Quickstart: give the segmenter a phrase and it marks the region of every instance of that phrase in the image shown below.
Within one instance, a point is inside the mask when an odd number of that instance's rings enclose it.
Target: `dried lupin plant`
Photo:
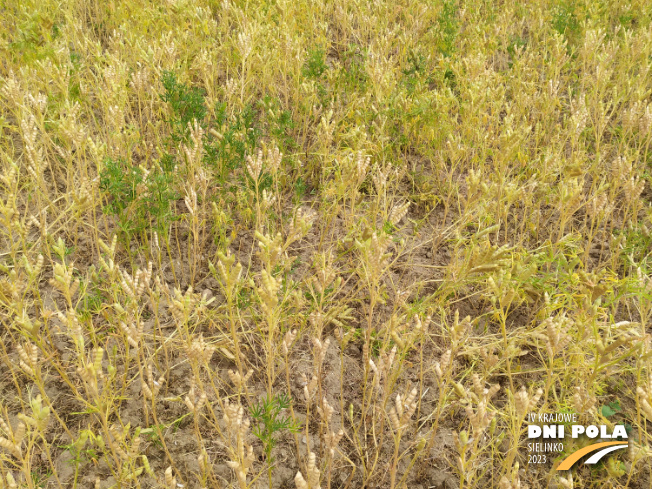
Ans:
[[[389,353],[382,352],[377,359],[377,364],[372,359],[368,357],[368,354],[363,354],[363,358],[368,358],[368,363],[373,376],[372,384],[377,394],[381,394],[386,390],[385,385],[390,378],[392,367],[394,366],[397,350],[395,345]]]
[[[335,454],[335,450],[343,436],[344,432],[341,427],[338,432],[331,431],[331,422],[334,411],[334,408],[330,405],[325,397],[322,398],[321,406],[317,406],[317,411],[321,418],[326,430],[324,437],[324,440],[329,451],[330,458],[333,458]]]
[[[73,280],[73,272],[74,268],[71,264],[70,266],[64,263],[56,263],[53,268],[53,279],[50,279],[50,284],[62,293],[68,302],[69,307],[72,307],[72,299],[79,288],[80,283],[79,279]],[[61,246],[66,246],[62,243],[61,241]]]
[[[288,356],[289,352],[289,351],[295,340],[297,335],[297,331],[296,329],[294,330],[288,330],[285,335],[282,344],[282,348],[284,355]]]
[[[652,374],[650,374],[647,383],[642,386],[638,385],[636,391],[638,396],[638,400],[645,416],[650,420],[652,420]]]
[[[221,284],[226,294],[229,299],[233,297],[233,293],[242,275],[242,265],[235,262],[235,256],[231,255],[227,249],[227,254],[223,254],[222,252],[218,252],[219,259],[218,264],[219,275],[221,279]]]
[[[546,333],[545,337],[547,350],[549,357],[551,360],[568,345],[571,340],[571,336],[567,332],[569,325],[565,317],[558,317],[556,318],[547,318],[544,322],[546,329]]]
[[[84,347],[85,343],[83,331],[78,318],[77,313],[72,309],[67,310],[65,315],[59,311],[57,312],[57,316],[61,322],[66,326],[67,332],[77,347],[80,353],[84,351]]]
[[[128,326],[122,320],[119,324],[121,331],[126,335],[127,341],[136,351],[139,347],[139,343],[143,335],[144,328],[144,324],[141,320],[137,324]]]
[[[573,473],[569,471],[566,477],[559,476],[559,483],[563,488],[568,489],[574,489],[575,486],[572,474]]]
[[[535,395],[531,397],[526,388],[523,385],[518,392],[514,394],[514,402],[518,419],[524,419],[528,412],[533,411],[543,394],[543,389],[540,388],[536,390]]]
[[[41,395],[39,395],[31,399],[29,404],[32,412],[30,416],[23,413],[18,413],[18,418],[27,425],[37,429],[41,434],[45,434],[46,429],[50,420],[51,410],[48,406],[43,406]]]
[[[184,399],[185,404],[192,413],[196,416],[199,414],[202,408],[206,404],[207,398],[206,392],[197,393],[198,387],[192,382],[190,390]]]
[[[18,423],[17,429],[13,430],[7,422],[0,416],[0,428],[6,437],[0,435],[0,446],[14,455],[18,459],[22,459],[22,450],[21,445],[25,437],[26,431],[26,425],[22,421]]]
[[[309,209],[298,208],[295,213],[294,217],[288,229],[286,241],[283,246],[283,251],[287,250],[292,243],[299,240],[305,236],[311,228],[316,218],[315,212]]]
[[[467,405],[465,409],[475,434],[478,437],[484,432],[491,422],[496,413],[488,411],[488,405],[490,400],[500,390],[500,386],[496,383],[489,388],[485,388],[483,383],[478,375],[474,374],[472,377],[473,383],[473,388],[470,392],[465,390],[467,398],[476,403],[475,412],[471,405]]]
[[[317,338],[312,338],[313,348],[313,374],[318,377],[322,371],[322,366],[326,356],[328,349],[330,345],[330,339],[327,339],[323,342]]]
[[[253,369],[249,369],[249,370],[244,376],[239,373],[232,370],[228,370],[228,374],[229,378],[236,389],[236,392],[240,393],[246,390],[246,385],[249,380],[253,374]]]
[[[280,167],[281,162],[283,157],[283,154],[276,145],[275,147],[268,149],[266,158],[267,164],[273,174],[277,173]]]
[[[519,472],[519,462],[515,462],[513,470],[511,479],[506,476],[501,477],[499,484],[499,489],[527,489],[528,486],[521,484]]]
[[[317,391],[318,384],[318,380],[317,376],[313,375],[309,381],[305,374],[302,374],[301,379],[301,385],[303,385],[303,389],[304,397],[306,404],[310,404],[312,399]]]
[[[244,410],[242,406],[225,400],[224,407],[224,419],[230,436],[228,449],[231,460],[227,461],[227,465],[234,470],[241,489],[245,489],[248,487],[247,480],[247,474],[254,461],[253,446],[246,444],[246,438],[249,431],[250,424],[249,419],[244,417]]]
[[[263,166],[263,154],[262,150],[259,150],[255,157],[248,155],[247,158],[247,170],[249,175],[254,182],[257,182],[260,176]]]
[[[378,167],[374,168],[372,175],[372,179],[377,193],[381,194],[384,192],[387,182],[388,177],[391,171],[391,167],[389,166],[384,168]]]
[[[184,295],[179,288],[174,288],[174,294],[169,301],[168,306],[171,313],[179,323],[185,324],[193,313],[200,300],[200,295],[195,293],[194,292],[192,286],[189,286]]]
[[[316,464],[316,457],[313,452],[309,452],[308,457],[308,461],[306,469],[307,477],[307,481],[304,477],[301,471],[297,472],[295,479],[295,484],[298,489],[321,489],[320,482],[320,472]]]
[[[16,481],[11,472],[7,472],[6,477],[7,485],[8,489],[18,489],[18,485]],[[1,477],[0,475],[0,479],[1,481]]]
[[[365,176],[371,160],[370,156],[366,156],[361,152],[357,152],[355,159],[355,166],[354,164],[356,174],[358,181],[361,181]]]
[[[451,365],[451,359],[452,351],[449,349],[444,352],[441,357],[439,361],[435,362],[434,369],[437,376],[440,381],[444,380],[445,374],[449,369]]]
[[[192,341],[187,349],[188,357],[193,361],[201,365],[207,365],[216,349],[216,347],[207,343],[204,339],[202,334],[201,334]]]
[[[39,366],[38,355],[38,348],[35,344],[25,343],[23,345],[19,345],[16,347],[19,357],[19,366],[29,377],[34,377]]]
[[[170,465],[165,471],[164,476],[165,480],[165,484],[168,489],[176,489],[177,487],[176,477],[174,477],[172,468]]]
[[[417,394],[417,389],[413,388],[407,396],[403,399],[400,394],[396,394],[395,405],[390,410],[389,415],[393,429],[398,432],[403,431],[409,420],[415,413],[417,406],[416,400]]]
[[[595,412],[595,405],[597,401],[596,397],[590,393],[588,389],[582,384],[574,387],[574,392],[571,400],[573,408],[578,414],[589,414]]]
[[[151,401],[155,401],[158,394],[162,386],[165,381],[165,377],[166,376],[162,375],[156,380],[153,375],[153,368],[151,364],[148,364],[146,368],[146,380],[141,378],[141,388],[145,397]]]

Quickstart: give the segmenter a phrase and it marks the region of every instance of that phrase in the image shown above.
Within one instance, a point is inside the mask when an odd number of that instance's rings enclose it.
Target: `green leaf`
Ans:
[[[620,406],[618,401],[614,401],[614,402],[602,406],[601,410],[601,414],[606,418],[610,417],[614,415],[618,412],[622,410]]]
[[[612,416],[617,413],[605,404],[601,409],[601,412],[604,417],[608,417]]]

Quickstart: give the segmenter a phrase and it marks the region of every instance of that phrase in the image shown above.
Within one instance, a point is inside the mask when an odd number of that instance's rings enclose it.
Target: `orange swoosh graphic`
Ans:
[[[590,453],[609,446],[620,445],[625,443],[622,441],[616,441],[614,442],[604,442],[590,445],[579,450],[570,455],[565,459],[561,463],[557,468],[557,470],[568,470],[581,458],[586,455]]]

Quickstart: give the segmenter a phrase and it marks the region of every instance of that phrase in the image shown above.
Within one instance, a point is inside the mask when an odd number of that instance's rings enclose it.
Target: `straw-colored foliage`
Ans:
[[[0,488],[335,488],[636,487],[651,480],[652,354],[648,325],[652,312],[651,248],[652,29],[649,3],[640,0],[496,2],[475,0],[278,1],[192,0],[26,0],[2,2],[0,24]],[[563,453],[548,453],[545,463],[530,463],[526,427],[530,413],[574,412],[584,424],[626,424],[630,445],[596,466],[578,465],[571,474],[556,472],[554,464],[589,441],[567,439]]]

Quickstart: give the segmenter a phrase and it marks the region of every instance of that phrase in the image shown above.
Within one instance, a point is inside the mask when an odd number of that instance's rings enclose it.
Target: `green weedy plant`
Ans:
[[[190,87],[178,81],[176,74],[170,71],[165,71],[162,76],[161,81],[166,92],[160,95],[161,99],[169,104],[173,112],[173,117],[168,121],[172,127],[173,131],[171,137],[173,143],[178,143],[186,140],[189,134],[189,124],[196,120],[202,125],[207,113],[204,92],[197,87]]]
[[[320,48],[315,48],[317,49],[310,50],[302,69],[303,76],[314,79],[319,79],[328,68],[325,61],[325,54],[324,50]]]
[[[405,84],[409,93],[413,93],[420,78],[426,73],[427,67],[427,58],[422,53],[418,53],[413,51],[413,52],[408,53],[407,66],[401,71],[404,76],[403,81]]]
[[[32,481],[35,488],[42,488],[46,487],[49,480],[52,475],[52,471],[48,469],[45,473],[43,473],[36,471],[31,471]]]
[[[282,416],[280,412],[291,407],[292,400],[287,394],[283,393],[272,396],[267,395],[259,403],[255,403],[250,409],[250,413],[253,419],[259,423],[257,426],[252,429],[252,433],[262,441],[268,467],[269,487],[272,487],[272,465],[274,461],[271,455],[271,453],[277,442],[277,433],[286,430],[292,433],[298,433],[300,430],[300,424],[287,417]]]
[[[306,78],[315,82],[316,92],[320,102],[323,105],[327,105],[328,99],[329,91],[325,83],[325,78],[323,75],[328,71],[328,66],[326,63],[326,54],[324,50],[320,48],[316,48],[309,51],[303,66],[302,69],[302,75]]]
[[[577,36],[580,30],[580,23],[577,18],[576,5],[572,2],[561,1],[553,8],[551,24],[554,30],[563,35],[570,37]]]
[[[346,50],[342,53],[343,69],[340,73],[343,92],[355,91],[358,90],[363,91],[366,87],[369,80],[369,76],[365,70],[365,65],[367,54],[365,50],[361,49],[356,44],[350,44]]]
[[[267,132],[278,146],[282,153],[287,153],[295,150],[299,147],[293,136],[292,132],[296,124],[292,117],[292,111],[284,109],[279,99],[266,95],[260,103],[261,110],[264,110],[267,124]]]
[[[266,94],[257,104],[247,104],[240,110],[235,111],[225,102],[217,102],[214,109],[215,117],[214,125],[204,137],[204,162],[208,165],[216,168],[219,180],[226,180],[227,176],[234,170],[241,167],[247,155],[255,154],[263,142],[271,140],[278,146],[281,151],[285,153],[296,150],[298,146],[292,134],[295,124],[290,111],[283,108],[280,101]],[[271,177],[267,174],[262,174],[261,190],[268,188],[271,184]]]
[[[125,212],[129,209],[130,204],[136,199],[136,187],[143,181],[142,169],[138,167],[133,167],[129,168],[124,160],[108,158],[104,162],[104,167],[100,173],[100,189],[104,191],[110,199],[108,203],[104,208],[104,212],[118,216],[123,216]]]
[[[118,226],[121,232],[121,238],[127,241],[136,233],[146,230],[152,223],[158,231],[163,233],[174,219],[171,209],[171,204],[177,197],[177,193],[174,189],[174,180],[173,167],[170,163],[168,158],[162,157],[160,165],[156,165],[149,172],[141,167],[131,166],[123,159],[106,158],[104,167],[100,173],[100,189],[104,192],[109,202],[102,208],[105,214],[114,215],[118,220]]]
[[[438,19],[438,21],[441,37],[439,44],[439,50],[444,57],[449,57],[454,53],[455,48],[454,44],[459,31],[458,22],[456,16],[458,7],[456,0],[445,0],[443,3],[443,8]]]
[[[216,102],[215,107],[215,123],[205,137],[204,146],[204,162],[208,165],[216,168],[218,179],[225,181],[230,172],[242,166],[247,154],[253,154],[258,146],[262,135],[262,130],[259,124],[257,113],[253,105],[248,104],[238,111],[234,111],[229,108],[227,102]]]

